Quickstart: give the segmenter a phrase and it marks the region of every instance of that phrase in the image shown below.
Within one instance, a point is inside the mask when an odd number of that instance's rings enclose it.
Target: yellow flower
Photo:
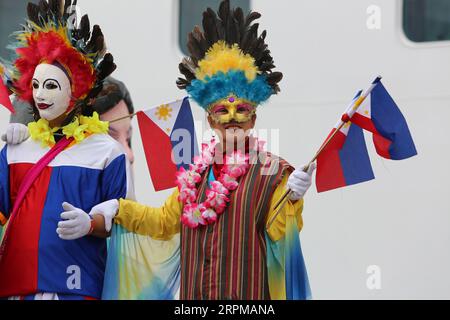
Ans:
[[[31,138],[36,141],[41,141],[41,146],[44,147],[51,147],[55,145],[54,132],[55,132],[60,128],[50,128],[47,120],[41,118],[36,122],[32,122],[28,124],[28,128],[30,133]]]
[[[75,139],[76,143],[78,143],[84,140],[86,135],[85,136],[85,132],[88,127],[88,125],[80,125],[77,117],[70,124],[63,127],[63,134],[68,138],[72,137]]]
[[[94,112],[92,117],[90,117],[80,116],[80,123],[83,125],[87,125],[87,132],[90,133],[96,134],[97,133],[104,133],[102,134],[108,133],[109,126],[109,122],[101,121],[97,112]]]
[[[101,121],[100,122],[98,113],[94,112],[93,117],[88,117],[80,116],[79,118],[75,118],[71,123],[62,128],[62,133],[68,138],[73,137],[76,143],[79,143],[92,134],[104,134],[108,132],[109,124],[110,123]],[[32,122],[27,125],[32,139],[36,141],[41,141],[42,147],[53,147],[55,144],[54,133],[60,129],[59,127],[54,128],[50,128],[48,121],[44,119],[41,119],[36,122]]]

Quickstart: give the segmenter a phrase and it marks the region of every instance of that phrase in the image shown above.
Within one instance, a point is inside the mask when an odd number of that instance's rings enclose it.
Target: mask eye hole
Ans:
[[[50,81],[45,84],[45,88],[48,90],[54,90],[58,88],[58,85],[55,83],[51,81]]]
[[[222,105],[218,105],[213,108],[212,113],[219,115],[223,115],[228,113],[228,111],[226,107]]]
[[[238,113],[249,114],[251,111],[251,106],[247,104],[239,104],[237,107],[237,111]]]

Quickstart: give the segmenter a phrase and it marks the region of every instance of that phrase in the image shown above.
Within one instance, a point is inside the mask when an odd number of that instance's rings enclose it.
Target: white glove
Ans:
[[[97,205],[92,208],[89,214],[92,218],[93,215],[101,215],[104,217],[105,223],[105,228],[106,232],[110,231],[112,226],[112,222],[118,211],[119,207],[119,201],[115,199],[114,199],[103,202]]]
[[[61,205],[65,211],[61,214],[61,218],[65,220],[58,223],[58,227],[56,231],[61,239],[66,240],[73,240],[81,238],[87,235],[91,232],[91,217],[87,213],[80,209],[75,207],[69,203],[65,202]]]
[[[1,136],[1,139],[4,141],[8,144],[13,144],[11,145],[19,144],[28,139],[29,135],[28,127],[20,123],[10,123],[7,128],[6,133]]]
[[[291,201],[296,201],[302,199],[312,183],[312,174],[316,168],[316,164],[312,163],[306,172],[303,171],[303,165],[301,169],[297,169],[289,176],[287,184],[288,188],[293,191],[290,197]]]

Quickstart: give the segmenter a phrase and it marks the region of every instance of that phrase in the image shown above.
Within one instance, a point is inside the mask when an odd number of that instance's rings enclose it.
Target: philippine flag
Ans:
[[[193,157],[198,154],[198,150],[192,113],[188,98],[160,106],[144,111],[137,112],[138,123],[144,150],[153,185],[156,191],[164,190],[175,187],[176,173],[181,166],[187,168],[192,162]]]
[[[323,150],[320,154],[317,159],[316,187],[318,192],[322,192],[367,181],[374,179],[374,175],[364,138],[363,130],[350,122],[345,123],[339,131],[336,130],[342,125],[343,121],[340,120],[325,141],[327,141],[334,133],[334,136],[330,142]],[[351,105],[360,97],[361,93],[360,91],[355,98]]]
[[[392,98],[381,82],[382,81],[378,81],[370,94],[357,110],[351,117],[351,121],[355,124],[373,133],[373,139],[376,150],[379,155],[387,159],[400,160],[408,158],[417,155],[417,152],[405,118]]]

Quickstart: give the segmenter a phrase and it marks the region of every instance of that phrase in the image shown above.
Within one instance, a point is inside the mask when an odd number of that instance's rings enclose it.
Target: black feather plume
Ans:
[[[185,58],[179,65],[179,69],[181,73],[185,78],[178,78],[176,82],[179,89],[186,89],[195,78],[195,71],[198,66],[198,61],[202,60],[209,49],[221,39],[230,45],[237,44],[244,53],[251,55],[254,59],[260,73],[266,76],[268,84],[273,88],[274,94],[280,90],[278,84],[282,78],[282,73],[272,71],[275,67],[273,59],[265,41],[267,34],[265,30],[258,36],[259,24],[254,22],[262,16],[257,12],[250,12],[246,17],[241,7],[231,9],[229,0],[225,0],[221,2],[217,13],[209,7],[203,13],[203,33],[198,26],[188,35],[188,41],[187,46],[191,56],[187,59]]]
[[[87,15],[84,15],[81,19],[78,31],[78,37],[86,42],[89,39],[90,35],[90,24],[89,19]]]
[[[40,25],[39,14],[40,10],[39,6],[33,3],[28,3],[27,7],[27,11],[28,19],[37,25]]]

